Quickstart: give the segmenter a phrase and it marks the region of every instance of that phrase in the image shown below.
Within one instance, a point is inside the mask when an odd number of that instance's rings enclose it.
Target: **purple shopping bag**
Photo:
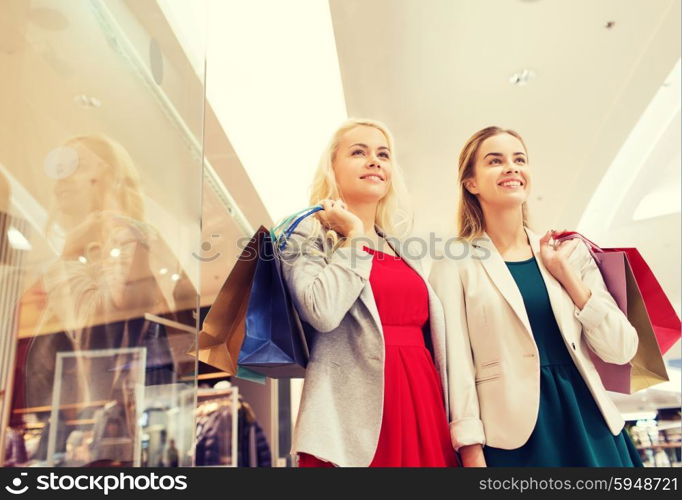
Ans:
[[[645,308],[645,302],[626,252],[615,249],[603,249],[578,233],[567,232],[556,236],[555,241],[577,238],[585,242],[600,271],[606,286],[619,308],[637,331],[640,343],[635,357],[628,363],[621,365],[605,362],[589,349],[589,354],[606,390],[629,394],[667,380],[667,375],[653,327]]]

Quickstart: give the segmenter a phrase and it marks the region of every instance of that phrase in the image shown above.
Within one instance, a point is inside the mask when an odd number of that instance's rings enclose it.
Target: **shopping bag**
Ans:
[[[262,240],[269,235],[269,231],[261,226],[244,249],[221,288],[214,302],[205,317],[197,342],[197,350],[189,352],[201,361],[232,375],[237,373],[237,361],[245,334],[246,316],[251,288],[258,261],[257,256]]]
[[[605,388],[611,391],[629,394],[668,380],[668,378],[654,326],[647,312],[645,296],[640,288],[638,279],[629,260],[629,252],[624,249],[603,249],[578,233],[567,232],[556,236],[554,240],[561,241],[574,238],[578,238],[585,242],[601,273],[607,288],[617,304],[637,331],[639,341],[637,351],[634,357],[629,363],[621,365],[605,362],[590,350],[591,358]],[[639,256],[637,249],[626,249],[635,251]]]
[[[299,223],[305,218],[322,209],[320,206],[312,208],[298,217],[279,237],[268,232],[259,242],[258,260],[251,289],[246,320],[245,336],[238,359],[239,366],[273,378],[290,378],[303,377],[309,356],[307,337],[310,328],[303,325],[294,306],[282,275],[280,253],[286,245],[287,240]]]
[[[661,353],[665,355],[680,338],[681,334],[681,322],[671,303],[649,266],[636,248],[614,248],[605,250],[609,252],[625,252],[644,302],[645,308],[652,325]]]

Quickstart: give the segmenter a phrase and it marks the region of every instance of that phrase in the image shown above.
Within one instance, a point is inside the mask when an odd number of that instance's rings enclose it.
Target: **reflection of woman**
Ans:
[[[469,259],[436,261],[430,279],[442,302],[446,316],[448,359],[453,419],[453,438],[465,465],[516,466],[641,466],[639,457],[623,427],[623,419],[604,389],[590,356],[590,350],[607,362],[622,364],[634,357],[638,342],[637,334],[606,289],[598,268],[584,245],[574,242],[553,246],[550,231],[541,238],[527,228],[526,208],[532,177],[525,145],[518,133],[489,126],[473,135],[463,148],[459,163],[460,200],[459,235],[468,240]]]
[[[112,399],[113,395],[127,393],[125,377],[136,368],[125,355],[117,356],[114,350],[127,347],[146,347],[146,385],[174,382],[174,365],[164,327],[144,319],[144,313],[167,315],[173,310],[180,286],[185,291],[184,298],[191,298],[192,291],[171,253],[151,226],[143,222],[143,201],[138,174],[128,153],[118,144],[105,136],[86,136],[71,139],[53,155],[68,158],[66,168],[59,167],[54,190],[56,205],[48,231],[54,235],[54,222],[64,231],[64,244],[60,257],[43,276],[39,287],[45,299],[36,324],[36,336],[32,339],[24,372],[26,407],[50,405],[53,386],[56,352],[111,349],[112,367],[104,372],[88,373],[90,365],[84,356],[76,365],[75,372],[64,374],[60,403],[79,403],[87,401]],[[168,283],[169,293],[161,289],[164,281]],[[160,275],[161,266],[166,267],[166,275]]]
[[[283,272],[300,316],[315,330],[292,449],[299,454],[300,466],[455,466],[455,456],[450,440],[443,388],[446,374],[437,372],[436,365],[442,367],[445,342],[440,304],[420,274],[417,262],[410,261],[397,245],[389,246],[385,231],[391,230],[403,184],[402,177],[394,158],[393,140],[385,125],[370,121],[350,120],[337,130],[316,174],[311,200],[324,206],[319,219],[330,232],[325,235],[320,223],[313,218],[306,219],[291,238],[289,246],[303,250],[293,255],[284,255]]]
[[[65,232],[65,241],[59,261],[52,268],[44,280],[54,314],[58,315],[63,325],[76,329],[127,314],[132,310],[155,313],[168,309],[150,266],[150,239],[155,237],[150,226],[144,223],[143,202],[137,173],[128,154],[121,146],[106,138],[89,136],[73,139],[65,146],[76,153],[78,164],[74,172],[58,178],[54,190],[57,206],[56,221]],[[81,341],[74,335],[74,341]]]

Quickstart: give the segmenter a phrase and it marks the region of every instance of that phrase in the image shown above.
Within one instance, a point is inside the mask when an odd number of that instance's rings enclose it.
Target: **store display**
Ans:
[[[265,467],[271,466],[271,457],[270,450],[263,432],[258,423],[253,409],[240,395],[237,387],[231,386],[228,388],[200,389],[198,393],[199,402],[196,411],[196,434],[195,465],[200,466]]]
[[[679,407],[678,408],[660,409],[655,419],[642,420],[626,423],[626,428],[630,434],[635,445],[639,451],[642,461],[646,467],[682,467],[682,424]]]
[[[272,462],[271,451],[264,433],[256,418],[256,416],[250,405],[239,396],[240,406],[238,414],[238,440],[239,444],[238,459],[238,467],[268,467],[272,466]]]
[[[23,278],[22,270],[27,248],[20,239],[31,234],[26,219],[12,216],[6,212],[9,199],[9,185],[5,176],[0,171],[0,430],[5,424],[5,419],[10,410],[12,389],[12,375],[17,346],[14,336],[17,329],[18,319],[16,313],[17,304],[20,298]],[[5,436],[5,445],[10,447],[6,456],[7,464],[12,465],[23,462],[24,452],[16,446],[11,446],[12,441],[16,442],[16,434],[10,433]],[[11,236],[16,240],[11,241]]]
[[[28,461],[28,456],[24,436],[21,430],[15,429],[9,429],[6,434],[5,451],[5,466],[9,467],[21,465]]]

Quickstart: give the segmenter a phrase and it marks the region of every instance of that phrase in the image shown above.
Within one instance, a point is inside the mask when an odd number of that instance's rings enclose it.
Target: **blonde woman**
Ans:
[[[396,159],[392,136],[384,124],[370,120],[349,120],[337,130],[323,156],[314,180],[311,201],[324,207],[317,219],[310,218],[300,225],[287,246],[294,253],[284,257],[283,272],[300,317],[315,330],[294,437],[293,452],[299,454],[299,465],[304,467],[365,466],[456,466],[455,453],[450,441],[446,411],[444,359],[445,345],[441,305],[420,272],[418,263],[410,259],[398,241],[387,236],[394,231],[404,196],[404,183]]]
[[[468,257],[457,261],[445,258],[434,265],[430,279],[443,304],[446,320],[453,441],[466,466],[641,466],[640,458],[623,428],[624,421],[605,390],[588,352],[591,351],[607,362],[624,364],[634,356],[638,343],[637,334],[606,289],[598,268],[584,245],[576,240],[555,245],[550,231],[540,238],[528,228],[526,203],[533,180],[527,150],[519,133],[491,126],[474,134],[463,147],[459,161],[459,236],[467,241]]]

